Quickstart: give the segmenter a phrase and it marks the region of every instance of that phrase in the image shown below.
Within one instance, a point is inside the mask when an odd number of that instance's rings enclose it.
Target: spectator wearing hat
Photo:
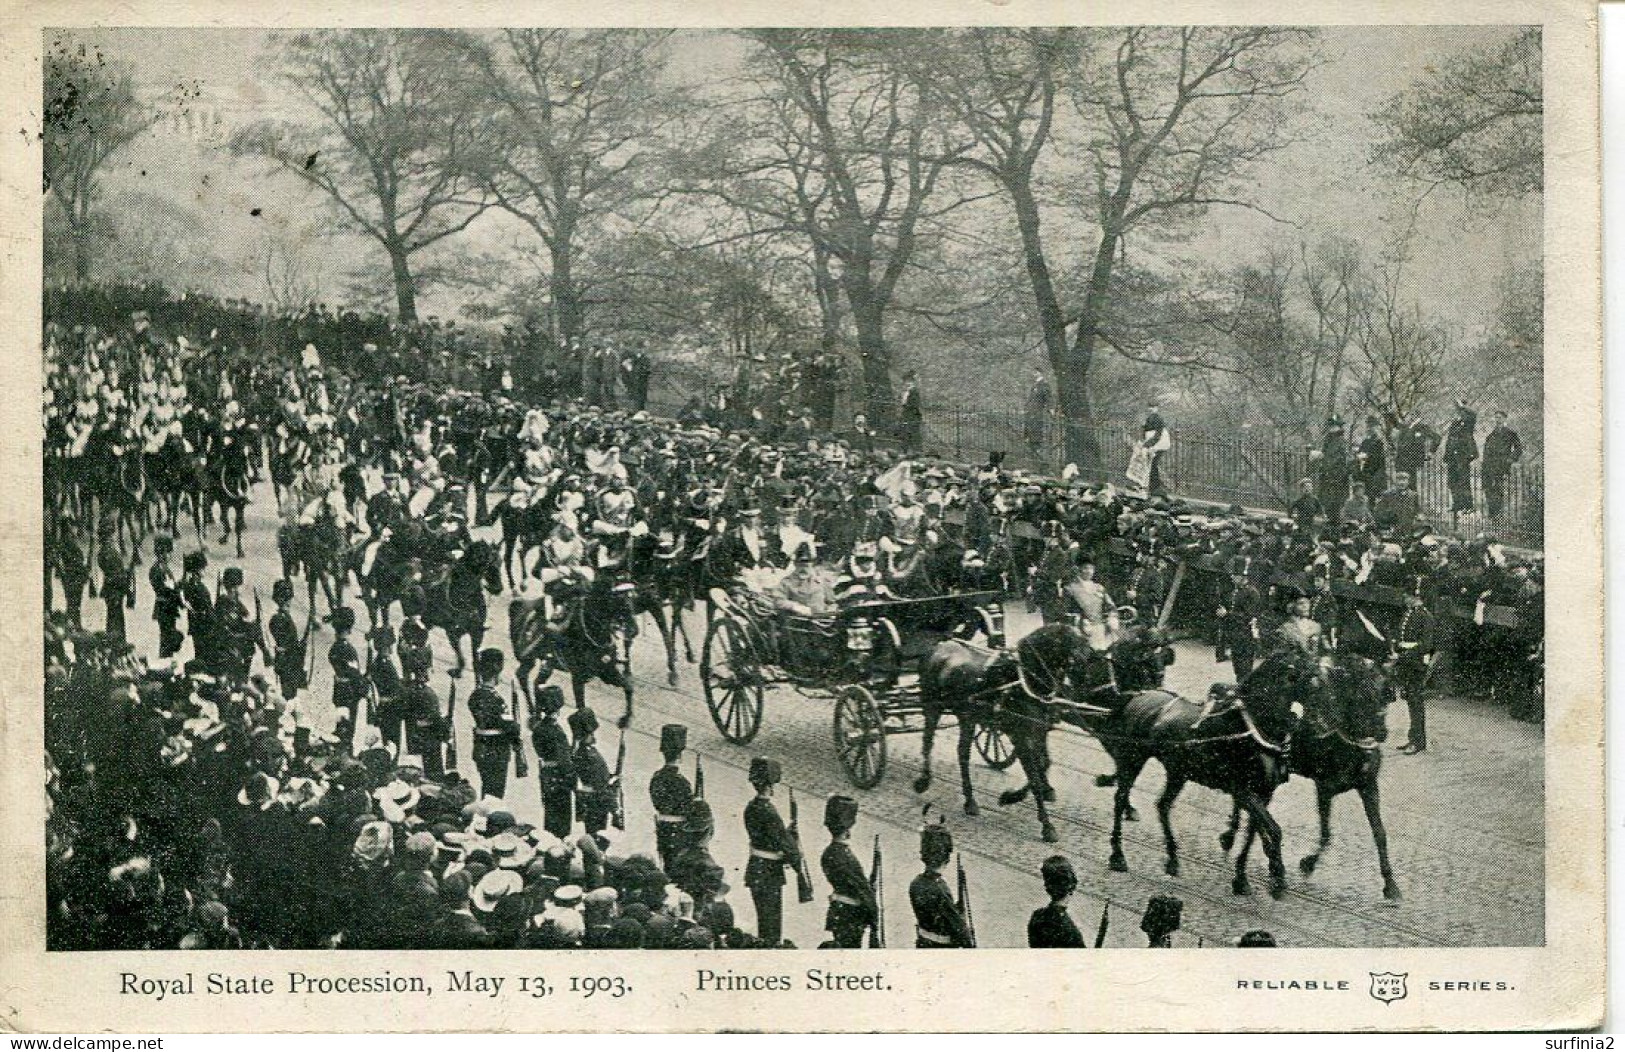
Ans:
[[[1289,513],[1301,533],[1308,536],[1314,529],[1317,521],[1326,518],[1328,505],[1324,503],[1325,485],[1321,487],[1322,495],[1317,496],[1314,481],[1307,477],[1300,480],[1300,492],[1289,508]],[[1346,478],[1342,489],[1347,491]],[[1329,507],[1341,507],[1342,501],[1337,504]]]
[[[1471,513],[1475,508],[1472,486],[1471,465],[1480,456],[1476,436],[1476,412],[1463,400],[1459,400],[1456,407],[1456,415],[1446,431],[1443,456],[1451,498],[1452,522],[1462,513]]]
[[[1154,895],[1150,899],[1140,925],[1142,932],[1146,934],[1149,948],[1172,948],[1171,935],[1180,929],[1183,905],[1182,900],[1175,896],[1163,895]]]
[[[538,783],[543,813],[543,828],[554,837],[562,839],[570,836],[574,823],[574,795],[575,781],[573,752],[568,734],[556,719],[564,704],[563,690],[557,685],[543,684],[534,693],[535,716],[531,725],[532,745],[537,764]]]
[[[1065,856],[1055,855],[1045,860],[1041,868],[1043,884],[1050,901],[1031,915],[1028,925],[1028,945],[1032,948],[1085,948],[1088,944],[1067,911],[1066,901],[1076,889],[1078,881],[1072,864]]]
[[[1373,513],[1368,494],[1367,484],[1363,481],[1353,481],[1351,485],[1349,498],[1343,503],[1338,516],[1340,523],[1365,526],[1373,521]]]
[[[683,845],[683,826],[688,817],[688,810],[694,794],[693,787],[679,769],[679,762],[686,748],[687,727],[679,724],[668,724],[661,727],[660,749],[664,764],[650,777],[649,795],[655,813],[657,849],[662,867],[671,873],[673,861]]]
[[[1404,469],[1395,474],[1393,485],[1378,498],[1373,510],[1373,519],[1380,529],[1396,533],[1409,533],[1420,513],[1420,505],[1414,486],[1413,476]]]
[[[858,804],[852,797],[836,794],[826,801],[824,824],[832,838],[820,857],[820,867],[831,891],[824,925],[836,948],[860,949],[864,933],[875,924],[878,913],[874,891],[850,845],[850,837],[858,816]]]
[[[210,900],[199,903],[193,913],[193,923],[179,941],[179,948],[185,950],[242,950],[244,945],[241,933],[231,924],[228,908],[220,901]]]
[[[711,854],[709,849],[715,826],[713,813],[709,803],[702,799],[694,799],[688,804],[684,822],[681,827],[682,846],[666,869],[675,885],[694,900],[696,910],[702,910],[709,904],[725,895],[728,889],[724,871]]]
[[[1350,462],[1347,439],[1341,418],[1334,414],[1328,417],[1317,454],[1317,484],[1314,488],[1322,509],[1340,509],[1348,494],[1350,478]],[[1293,516],[1296,520],[1298,515],[1295,509]],[[1305,527],[1300,520],[1300,529]]]
[[[1487,513],[1493,520],[1499,518],[1504,510],[1507,485],[1513,465],[1522,459],[1523,447],[1518,433],[1507,425],[1507,413],[1502,409],[1494,413],[1494,424],[1484,441],[1480,472]]]
[[[1045,442],[1051,405],[1051,390],[1047,376],[1042,368],[1034,368],[1033,379],[1026,397],[1024,413],[1024,440],[1030,454],[1035,458],[1041,455]]]
[[[157,534],[153,542],[153,562],[148,572],[149,584],[153,592],[153,616],[158,628],[158,646],[160,659],[166,659],[178,653],[184,638],[178,627],[182,606],[179,584],[170,561],[174,543],[172,538],[166,534]]]
[[[963,914],[942,875],[942,870],[952,857],[954,846],[951,832],[942,823],[931,823],[922,828],[920,842],[920,858],[925,869],[909,884],[909,896],[916,923],[916,949],[973,948],[974,942]]]
[[[1365,423],[1366,428],[1365,435],[1356,448],[1354,459],[1354,473],[1357,480],[1363,483],[1367,494],[1381,494],[1387,487],[1387,452],[1381,418],[1374,415],[1367,415]]]
[[[1439,446],[1440,438],[1437,432],[1420,420],[1416,419],[1398,428],[1395,440],[1394,466],[1396,470],[1396,483],[1400,474],[1405,475],[1405,487],[1415,491],[1421,470]]]
[[[510,762],[521,753],[522,742],[518,725],[509,715],[507,703],[495,689],[505,663],[505,655],[496,648],[482,648],[475,659],[476,686],[467,700],[473,724],[472,758],[478,774],[481,795],[499,800],[505,797]]]
[[[784,869],[798,864],[799,856],[795,843],[773,802],[773,787],[781,781],[782,771],[778,761],[757,756],[751,761],[748,778],[756,793],[744,810],[744,822],[749,844],[749,856],[745,869],[745,883],[751,894],[757,917],[757,937],[768,947],[778,947],[782,940],[783,889],[785,882]]]
[[[470,876],[465,870],[447,874],[440,882],[438,891],[440,912],[431,932],[429,942],[433,948],[449,950],[488,949],[493,944],[490,935],[474,914],[471,901],[472,886]]]
[[[924,429],[922,404],[916,371],[911,368],[904,372],[904,384],[899,403],[897,419],[897,439],[906,453],[918,453],[922,450]]]
[[[614,781],[607,763],[596,746],[596,733],[600,724],[592,708],[583,707],[571,712],[568,721],[574,744],[572,763],[575,779],[575,805],[585,831],[590,834],[599,834],[607,827],[614,807]]]

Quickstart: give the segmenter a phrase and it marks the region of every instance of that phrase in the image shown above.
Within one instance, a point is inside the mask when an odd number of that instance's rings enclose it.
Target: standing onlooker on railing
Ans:
[[[1364,487],[1366,495],[1380,494],[1387,489],[1387,452],[1380,418],[1369,414],[1366,418],[1366,434],[1357,447],[1355,457],[1355,474]]]
[[[1507,484],[1513,464],[1521,460],[1523,449],[1519,434],[1507,425],[1507,414],[1503,409],[1494,413],[1494,426],[1484,441],[1483,456],[1480,469],[1487,514],[1493,519],[1498,518],[1503,510]]]
[[[923,446],[923,411],[916,373],[912,368],[904,373],[904,388],[899,407],[897,432],[898,440],[906,453],[919,453]]]
[[[1318,478],[1317,493],[1322,507],[1326,509],[1340,509],[1347,497],[1349,488],[1349,465],[1348,444],[1340,417],[1334,414],[1327,418],[1318,455]]]
[[[1471,465],[1479,453],[1476,437],[1476,414],[1463,399],[1457,402],[1457,414],[1447,430],[1443,455],[1451,497],[1452,522],[1455,522],[1460,513],[1474,511],[1474,502],[1471,481]]]
[[[1438,447],[1439,435],[1419,419],[1396,427],[1398,433],[1395,442],[1395,465],[1397,472],[1406,476],[1409,486],[1414,490],[1418,488],[1421,469]]]
[[[1052,392],[1047,378],[1041,367],[1033,370],[1033,382],[1027,395],[1025,406],[1024,437],[1029,453],[1036,457],[1041,455],[1044,447]]]
[[[1168,491],[1161,470],[1163,456],[1171,446],[1171,434],[1160,414],[1158,404],[1152,402],[1148,407],[1148,413],[1142,428],[1142,446],[1152,454],[1149,472],[1148,494],[1153,497],[1166,495]]]

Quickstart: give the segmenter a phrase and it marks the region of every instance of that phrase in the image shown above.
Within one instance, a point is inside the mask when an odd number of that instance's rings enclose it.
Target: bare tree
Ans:
[[[491,143],[491,123],[482,107],[467,104],[466,72],[459,66],[451,35],[440,31],[349,30],[302,33],[282,39],[276,58],[280,79],[303,95],[321,117],[317,123],[261,122],[238,131],[231,143],[237,153],[261,157],[327,195],[350,225],[378,242],[388,256],[399,321],[416,322],[419,287],[412,260],[425,249],[467,228],[490,204],[470,172]]]
[[[95,228],[95,206],[101,195],[101,176],[107,161],[165,117],[199,95],[196,85],[179,84],[152,103],[140,99],[128,63],[109,60],[100,50],[70,36],[55,36],[44,55],[43,188],[59,205],[72,246],[72,273],[80,284],[90,279],[92,238]]]
[[[1394,96],[1372,117],[1387,134],[1373,148],[1374,161],[1430,186],[1454,185],[1482,197],[1515,197],[1542,192],[1543,184],[1543,93],[1541,75],[1542,40],[1539,26],[1520,27],[1509,40],[1495,47],[1472,51],[1432,68],[1408,88]]]
[[[1454,347],[1449,332],[1425,320],[1418,305],[1405,299],[1405,261],[1402,256],[1378,266],[1370,296],[1362,314],[1354,341],[1359,353],[1356,380],[1363,403],[1392,423],[1412,419],[1437,398],[1444,389],[1446,364]]]
[[[663,127],[681,112],[687,93],[665,78],[665,44],[670,31],[522,29],[487,37],[464,36],[458,41],[484,105],[492,106],[503,149],[486,154],[475,174],[498,206],[523,222],[543,241],[550,259],[549,288],[558,339],[573,346],[585,329],[583,277],[578,271],[584,236],[607,237],[610,218],[631,221],[634,204],[650,189],[643,183]]]

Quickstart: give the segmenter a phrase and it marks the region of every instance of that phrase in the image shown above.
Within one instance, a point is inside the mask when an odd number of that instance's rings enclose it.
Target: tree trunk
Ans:
[[[889,351],[884,341],[884,307],[869,290],[849,283],[847,287],[861,360],[860,403],[864,406],[872,426],[887,431],[893,430],[897,424],[895,398],[890,377]]]
[[[1006,177],[1005,182],[1012,199],[1022,243],[1025,262],[1048,359],[1053,365],[1066,356],[1066,321],[1045,256],[1040,235],[1040,210],[1031,188],[1030,173],[1016,172]]]
[[[560,373],[585,386],[586,355],[581,340],[584,322],[580,291],[576,286],[573,275],[573,247],[567,241],[549,247],[552,264],[549,285],[555,320],[555,333],[564,362]]]
[[[1084,306],[1073,342],[1056,365],[1059,401],[1066,426],[1066,458],[1082,469],[1101,473],[1106,467],[1100,441],[1094,432],[1095,420],[1088,384],[1098,342],[1097,327],[1107,302],[1120,237],[1108,226],[1102,236],[1085,291]]]
[[[417,322],[415,281],[410,269],[409,254],[402,244],[390,244],[385,246],[390,258],[397,303],[398,321],[403,325],[411,325]]]

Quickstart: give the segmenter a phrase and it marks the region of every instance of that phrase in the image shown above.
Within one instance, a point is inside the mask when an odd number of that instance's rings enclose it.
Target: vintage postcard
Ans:
[[[3,657],[0,1026],[17,1031],[926,1031],[1587,1029],[1604,1015],[1599,169],[1595,8],[1583,2],[830,3],[13,4],[3,17],[4,203]]]

